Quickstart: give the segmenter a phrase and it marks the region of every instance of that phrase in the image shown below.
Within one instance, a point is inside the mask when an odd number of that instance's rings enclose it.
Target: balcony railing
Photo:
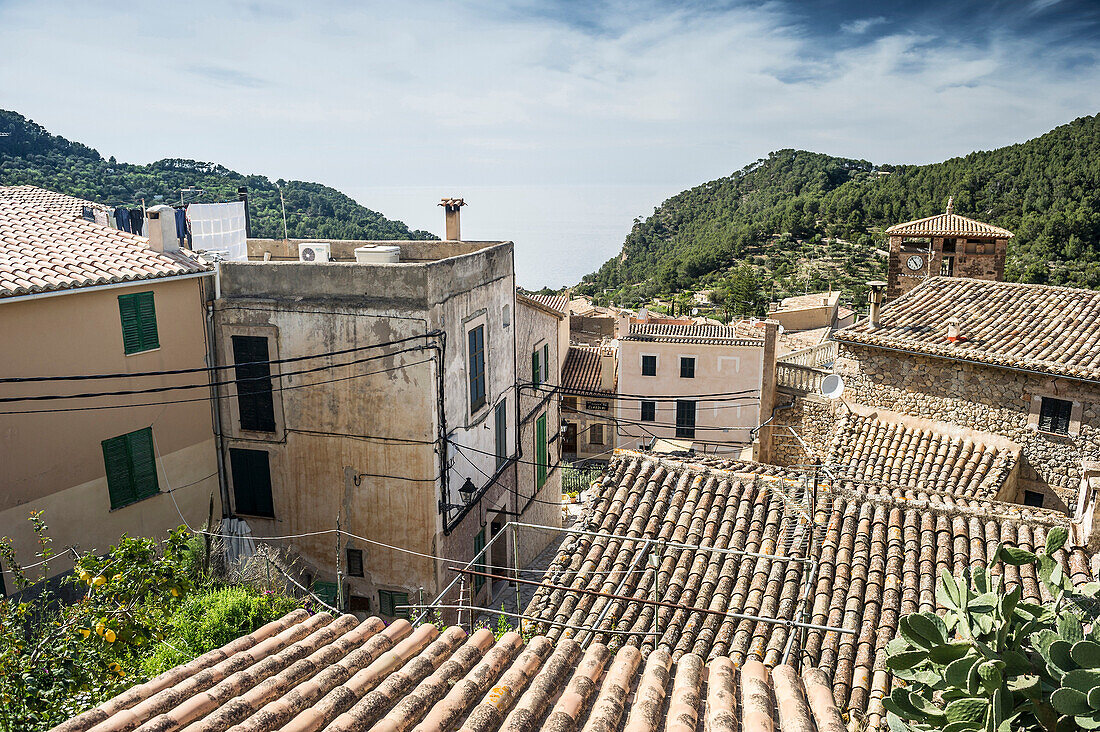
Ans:
[[[782,362],[777,362],[776,367],[776,384],[778,388],[801,393],[819,392],[822,381],[829,372],[825,370],[797,364]]]
[[[776,360],[781,363],[817,368],[828,367],[835,361],[838,353],[837,342],[831,340],[807,348],[792,352]]]

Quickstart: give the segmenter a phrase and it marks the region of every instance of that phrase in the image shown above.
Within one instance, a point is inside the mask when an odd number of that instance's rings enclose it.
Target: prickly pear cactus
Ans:
[[[938,579],[935,598],[946,611],[943,617],[929,612],[908,615],[899,621],[899,636],[887,645],[887,666],[896,679],[891,695],[883,700],[890,732],[912,732],[918,730],[1013,732],[1020,730],[1045,730],[1049,732],[1100,729],[1100,626],[1095,600],[1100,584],[1094,583],[1075,589],[1054,556],[1068,538],[1068,530],[1057,526],[1048,533],[1046,546],[1037,554],[1015,547],[1000,546],[989,565],[964,572],[960,582],[945,570]],[[1015,565],[1032,564],[1054,601],[1041,605],[1022,601],[1019,585],[1007,590],[992,570],[997,561]]]

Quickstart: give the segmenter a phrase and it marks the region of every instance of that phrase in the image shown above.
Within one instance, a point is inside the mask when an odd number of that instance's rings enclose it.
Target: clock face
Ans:
[[[914,271],[922,269],[924,265],[923,258],[918,255],[910,255],[907,260],[907,265],[909,269]]]

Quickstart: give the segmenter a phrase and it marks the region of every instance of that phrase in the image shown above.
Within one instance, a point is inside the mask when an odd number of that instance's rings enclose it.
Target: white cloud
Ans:
[[[847,33],[858,35],[862,34],[874,27],[886,23],[886,17],[878,16],[852,20],[841,24],[841,30]],[[1045,0],[1048,2],[1052,0]]]

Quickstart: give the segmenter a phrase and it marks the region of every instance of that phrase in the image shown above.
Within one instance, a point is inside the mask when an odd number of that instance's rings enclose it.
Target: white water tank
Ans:
[[[368,246],[359,247],[354,250],[357,263],[370,264],[378,264],[382,263],[389,264],[400,262],[400,247],[395,245],[366,245]]]

